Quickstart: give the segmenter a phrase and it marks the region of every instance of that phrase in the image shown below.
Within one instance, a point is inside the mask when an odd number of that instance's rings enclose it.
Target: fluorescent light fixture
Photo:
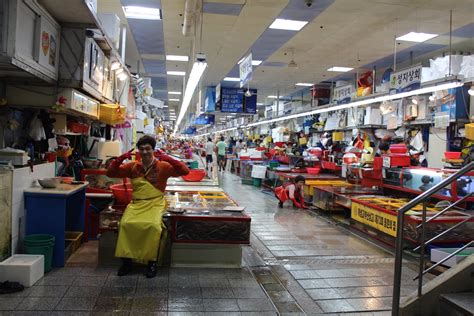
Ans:
[[[402,36],[396,38],[396,40],[402,41],[417,42],[424,42],[428,40],[438,36],[438,34],[423,33],[415,32],[410,32]]]
[[[187,111],[195,91],[198,84],[204,72],[207,67],[207,63],[204,58],[196,60],[193,65],[192,69],[187,82],[183,99],[179,115],[175,126],[174,133],[175,134],[179,126]]]
[[[239,82],[240,80],[240,78],[234,77],[226,77],[222,80],[226,81],[235,82]]]
[[[186,73],[183,71],[167,71],[168,76],[169,75],[184,76],[185,76]]]
[[[124,6],[123,9],[126,17],[130,19],[134,19],[155,20],[161,20],[161,10],[157,8],[144,7],[138,6]]]
[[[166,55],[166,60],[173,61],[180,61],[187,62],[189,61],[189,57],[188,56],[180,55]]]
[[[182,93],[178,91],[168,91],[168,94],[173,95],[181,95]]]
[[[327,71],[336,72],[347,72],[353,70],[353,68],[347,67],[333,66],[335,67],[332,67],[328,69],[327,70]]]
[[[278,97],[273,95],[269,95],[268,98],[275,99],[279,98]]]
[[[300,83],[302,82],[294,84],[297,86],[311,87],[314,85],[311,83]]]
[[[252,60],[252,65],[255,66],[259,66],[262,62],[262,60]]]
[[[275,21],[268,27],[271,29],[277,29],[293,31],[298,31],[302,29],[308,22],[308,21],[289,20],[287,19],[275,19]]]
[[[180,100],[180,99],[172,98],[167,100],[172,101],[179,102]]]
[[[276,118],[264,121],[257,122],[248,124],[243,128],[247,128],[260,125],[273,123],[276,122],[306,116],[335,111],[365,105],[409,97],[416,95],[429,93],[437,91],[460,87],[464,84],[460,82],[450,82],[428,87],[422,88],[415,90],[400,93],[392,95],[387,95],[371,98],[366,99],[346,104],[339,105],[335,105],[331,104],[324,108],[319,109]]]
[[[264,103],[258,103],[255,105],[260,106],[264,105]]]

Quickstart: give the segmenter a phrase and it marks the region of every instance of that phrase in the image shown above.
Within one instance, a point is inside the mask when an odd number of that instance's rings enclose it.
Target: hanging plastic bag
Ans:
[[[43,125],[42,121],[40,120],[36,114],[35,115],[30,123],[29,128],[28,134],[34,141],[38,141],[46,139],[46,134]]]

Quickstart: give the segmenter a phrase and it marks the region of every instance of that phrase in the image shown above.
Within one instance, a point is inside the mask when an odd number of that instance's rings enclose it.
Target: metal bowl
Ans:
[[[46,178],[42,179],[38,179],[38,183],[44,188],[55,188],[60,184],[60,180],[56,178]]]

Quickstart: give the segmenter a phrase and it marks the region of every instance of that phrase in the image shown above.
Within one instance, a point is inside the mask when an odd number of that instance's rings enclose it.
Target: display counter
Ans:
[[[352,185],[348,184],[347,186],[317,186],[313,188],[314,192],[312,201],[314,206],[323,211],[333,212],[336,211],[350,211],[352,203],[351,198],[356,196],[373,195],[381,195],[382,193],[381,189],[375,189],[357,185]]]
[[[400,191],[418,195],[426,191],[457,171],[452,169],[436,169],[417,167],[409,167],[405,168],[384,168],[383,173],[383,186],[388,189]],[[440,190],[432,197],[436,199],[445,200],[454,202],[474,191],[474,172],[470,172],[456,180],[451,184]],[[469,197],[466,202],[474,202],[474,197]]]
[[[395,240],[397,229],[397,210],[407,203],[408,199],[391,198],[380,196],[362,196],[360,197],[352,197],[351,216],[356,228],[366,231],[376,232],[378,237],[383,240],[393,244]],[[469,214],[456,210],[448,211],[439,217],[427,223],[426,230],[426,240],[427,240],[443,232],[464,220],[469,218]],[[406,213],[405,224],[406,222],[404,238],[415,245],[421,243],[421,229],[416,228],[422,221],[422,204],[420,204]],[[436,240],[435,244],[457,243],[461,243],[470,241],[474,235],[474,217],[458,228],[452,230]],[[427,218],[436,214],[440,209],[431,204],[427,205]]]
[[[213,266],[237,267],[241,265],[242,256],[240,245],[250,243],[250,227],[251,219],[242,208],[218,187],[194,187],[195,191],[190,191],[188,186],[183,186],[179,189],[168,186],[165,195],[167,202],[168,212],[163,216],[163,220],[168,230],[168,236],[171,247],[171,266]],[[100,213],[100,232],[106,235],[105,240],[108,246],[99,246],[99,258],[109,257],[102,260],[103,263],[109,263],[113,256],[114,239],[116,240],[118,229],[117,225],[126,207],[122,205],[115,205]],[[104,255],[105,251],[109,255]]]
[[[319,175],[323,177],[316,179],[305,180],[304,192],[305,196],[309,196],[312,200],[312,197],[314,193],[314,188],[317,186],[340,186],[344,187],[351,186],[349,183],[336,176],[332,175],[326,175]]]

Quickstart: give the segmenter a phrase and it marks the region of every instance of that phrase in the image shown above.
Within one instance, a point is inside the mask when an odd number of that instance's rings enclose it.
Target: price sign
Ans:
[[[333,93],[333,101],[337,104],[343,104],[348,103],[351,101],[352,93],[352,85],[347,85],[343,86],[334,88]]]
[[[408,68],[397,72],[392,73],[390,79],[390,92],[391,94],[404,92],[413,90],[421,88],[421,78],[422,66],[418,64],[417,66]]]

